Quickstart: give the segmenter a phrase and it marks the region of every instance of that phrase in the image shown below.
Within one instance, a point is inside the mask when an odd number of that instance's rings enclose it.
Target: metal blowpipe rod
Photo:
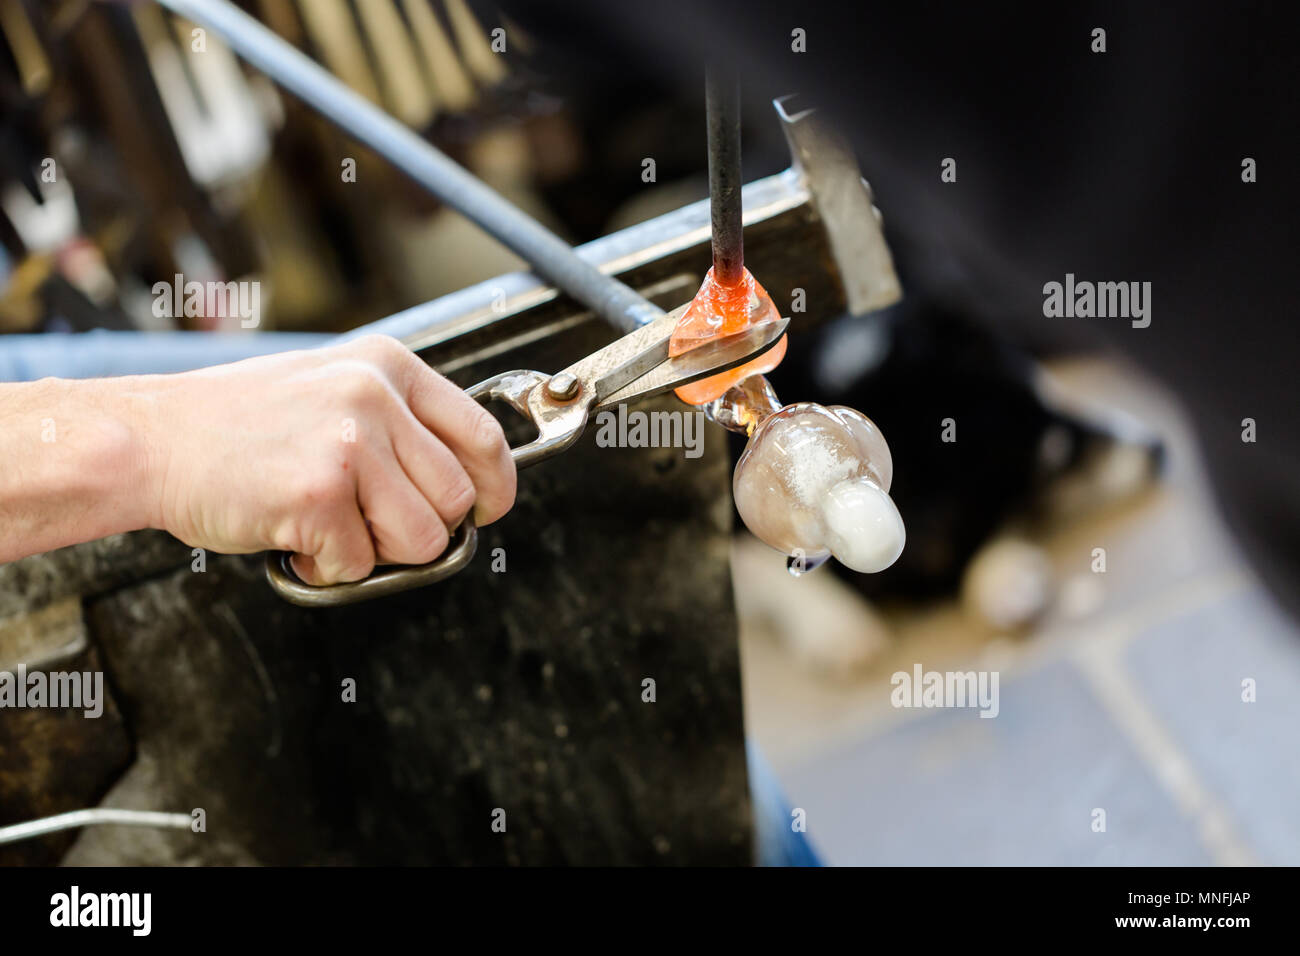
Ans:
[[[356,93],[307,56],[227,0],[157,0],[163,6],[220,36],[235,52],[356,139],[370,147],[436,197],[467,217],[528,262],[537,273],[602,317],[622,333],[627,333],[664,313],[633,290],[578,257],[569,245],[446,156],[416,133]]]
[[[713,266],[715,281],[724,286],[731,286],[739,282],[743,274],[743,229],[740,102],[739,78],[735,70],[711,63],[706,70],[706,100],[709,190],[711,210]]]

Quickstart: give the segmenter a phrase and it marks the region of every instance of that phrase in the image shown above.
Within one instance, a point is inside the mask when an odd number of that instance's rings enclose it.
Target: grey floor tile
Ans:
[[[1147,702],[1195,768],[1203,786],[1229,810],[1239,836],[1248,842],[1259,862],[1300,866],[1300,633],[1282,617],[1262,592],[1251,590],[1217,604],[1163,622],[1136,638],[1127,650],[1129,672],[1147,696]],[[1256,703],[1242,701],[1242,680],[1256,680]]]
[[[940,865],[1201,865],[1213,862],[1192,831],[1067,660],[1059,660],[1002,682],[1000,716],[986,720],[973,710],[936,710],[792,768],[782,778],[792,802],[807,811],[809,835],[829,864]],[[1107,833],[1093,833],[1090,827],[1092,808],[1107,810]]]

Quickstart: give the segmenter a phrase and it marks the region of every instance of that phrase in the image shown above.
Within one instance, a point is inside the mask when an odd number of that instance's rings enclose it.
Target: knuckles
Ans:
[[[402,360],[411,355],[410,350],[393,337],[376,333],[372,333],[360,337],[344,346],[345,349],[352,349],[360,354],[382,362]]]
[[[407,562],[414,564],[425,564],[433,561],[444,552],[449,541],[449,534],[446,528],[440,521],[431,520],[422,528],[412,531],[409,543],[411,552]]]
[[[343,503],[351,503],[355,501],[355,484],[341,466],[338,470],[319,468],[304,472],[295,483],[292,496],[299,507],[332,509]]]
[[[466,475],[456,479],[443,489],[439,495],[443,513],[450,518],[458,519],[469,512],[476,500],[477,494],[473,484]]]
[[[392,387],[379,369],[364,363],[352,363],[343,372],[334,393],[347,409],[372,410],[392,402],[396,397]]]

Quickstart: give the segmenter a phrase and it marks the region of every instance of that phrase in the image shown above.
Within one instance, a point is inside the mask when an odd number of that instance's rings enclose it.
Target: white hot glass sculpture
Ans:
[[[734,472],[733,487],[737,509],[749,530],[771,547],[815,565],[830,555],[855,571],[870,573],[882,571],[897,561],[906,541],[902,518],[888,493],[893,471],[891,455],[882,434],[870,419],[851,408],[802,403],[781,407],[763,377],[753,375],[705,409],[711,418],[727,427],[750,434],[748,444]]]

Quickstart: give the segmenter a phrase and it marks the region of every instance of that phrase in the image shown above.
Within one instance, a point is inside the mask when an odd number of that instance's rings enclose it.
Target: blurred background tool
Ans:
[[[159,0],[160,4],[209,27],[226,40],[244,58],[280,83],[360,142],[365,143],[439,199],[456,209],[527,261],[538,272],[612,324],[619,331],[625,334],[663,314],[632,290],[591,267],[554,234],[410,130],[348,88],[329,73],[226,0]]]

